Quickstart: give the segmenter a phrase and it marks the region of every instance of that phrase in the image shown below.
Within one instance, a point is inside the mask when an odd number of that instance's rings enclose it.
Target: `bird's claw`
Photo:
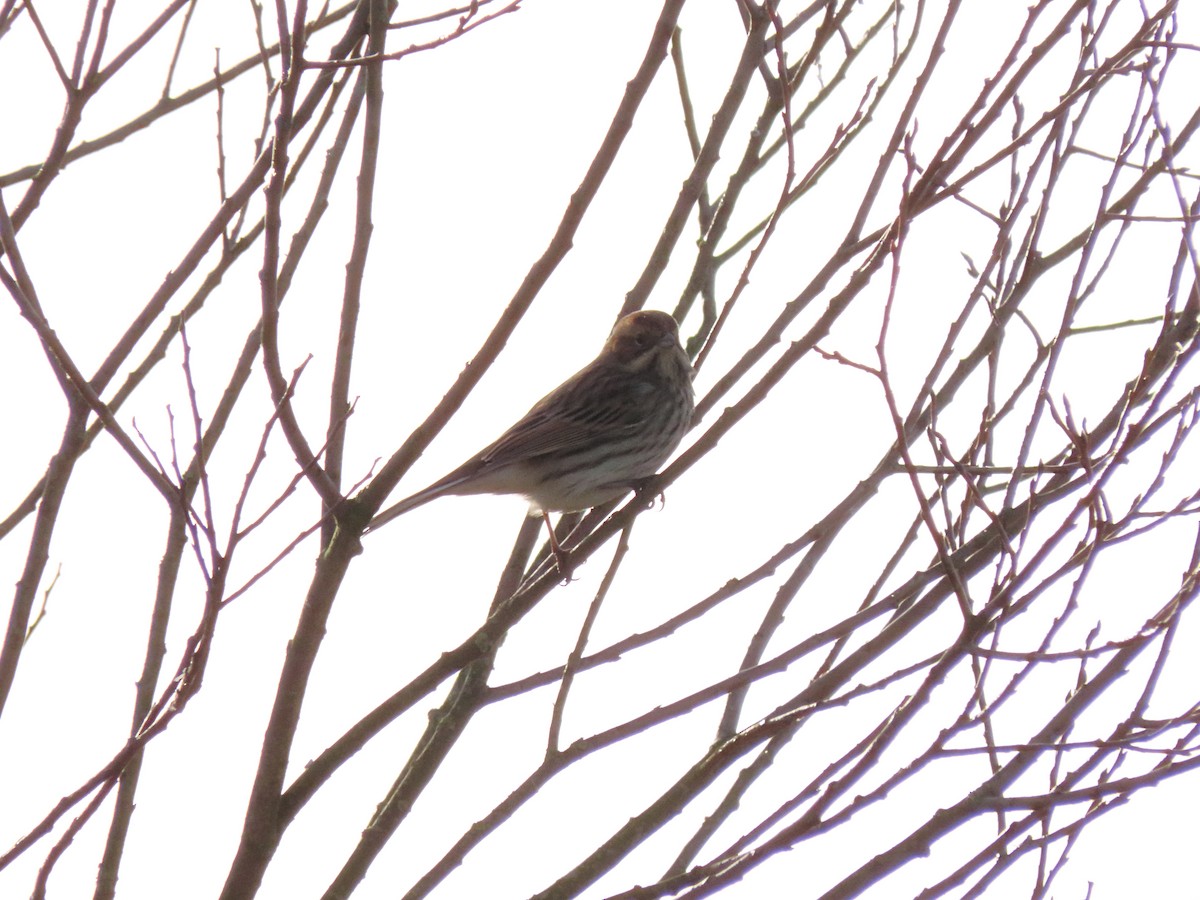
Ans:
[[[643,502],[646,510],[654,508],[656,499],[660,508],[665,508],[665,490],[654,490],[652,486],[646,483],[642,483],[635,487],[635,493],[639,501]]]
[[[560,547],[554,549],[554,555],[559,574],[563,576],[562,584],[568,584],[574,580],[573,574],[574,574],[575,565],[571,558],[571,554]]]

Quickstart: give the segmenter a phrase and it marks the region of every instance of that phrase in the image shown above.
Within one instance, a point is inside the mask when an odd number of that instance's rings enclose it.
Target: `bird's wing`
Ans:
[[[657,387],[642,376],[615,368],[598,369],[589,367],[567,381],[532,407],[526,415],[479,455],[478,460],[485,466],[498,466],[551,453],[571,452],[617,436],[640,425],[654,412]]]

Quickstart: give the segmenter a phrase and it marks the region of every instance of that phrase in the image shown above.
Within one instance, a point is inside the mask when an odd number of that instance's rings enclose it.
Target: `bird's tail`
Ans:
[[[370,521],[364,533],[375,530],[399,516],[427,503],[444,494],[455,493],[455,489],[470,477],[469,473],[456,470],[440,480],[383,510]]]

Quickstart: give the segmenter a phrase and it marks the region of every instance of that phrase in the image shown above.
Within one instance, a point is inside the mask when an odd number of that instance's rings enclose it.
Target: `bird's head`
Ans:
[[[616,324],[605,346],[605,353],[628,371],[655,375],[662,378],[679,378],[682,369],[690,379],[690,365],[680,342],[677,323],[668,313],[654,310],[641,310],[623,317]]]

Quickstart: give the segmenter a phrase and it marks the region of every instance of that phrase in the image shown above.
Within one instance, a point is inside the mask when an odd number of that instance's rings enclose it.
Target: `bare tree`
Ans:
[[[562,4],[490,0],[444,9],[360,0],[335,8],[252,2],[241,17],[174,0],[152,19],[113,0],[76,9],[12,0],[0,3],[4,131],[41,150],[0,174],[6,458],[0,545],[15,588],[0,660],[0,745],[6,810],[0,880],[40,898],[95,865],[94,896],[291,896],[699,897],[704,896],[1049,896],[1063,881],[1089,827],[1154,784],[1191,785],[1200,745],[1193,603],[1200,571],[1195,425],[1199,406],[1195,166],[1197,23],[1171,1],[1036,0],[1026,8],[958,1],[575,5],[565,34]],[[515,416],[536,396],[512,372],[547,390],[598,349],[605,324],[648,303],[674,312],[696,365],[697,414],[683,450],[658,478],[621,502],[556,524],[576,580],[560,570],[534,517],[510,534],[481,501],[457,501],[445,518],[367,528],[427,450],[433,476],[462,460],[436,440],[453,421],[475,450],[492,438],[467,400],[487,391]],[[502,143],[540,169],[572,172],[553,212],[498,210],[488,191],[530,192],[493,171],[482,189],[451,158],[479,164]],[[471,109],[445,73],[483,57],[537,66],[536,90],[493,110]],[[424,246],[450,286],[471,274],[496,287],[467,303],[411,287]],[[554,159],[545,135],[571,136],[565,117],[594,124],[587,157]],[[163,797],[202,784],[226,817]],[[448,119],[471,119],[478,141],[465,149],[438,129]],[[14,98],[58,96],[57,124]],[[113,227],[118,203],[146,228],[137,236]],[[35,736],[61,729],[76,738],[47,752]],[[576,291],[633,273],[623,293]],[[626,67],[610,80],[588,64],[605,56]],[[104,566],[87,571],[86,543],[102,547]],[[88,710],[91,688],[108,692],[99,717]],[[114,193],[110,164],[133,174]],[[489,257],[472,220],[501,248]],[[466,77],[506,79],[501,65]],[[582,98],[599,84],[608,106]],[[1155,840],[1128,827],[1130,846]]]

